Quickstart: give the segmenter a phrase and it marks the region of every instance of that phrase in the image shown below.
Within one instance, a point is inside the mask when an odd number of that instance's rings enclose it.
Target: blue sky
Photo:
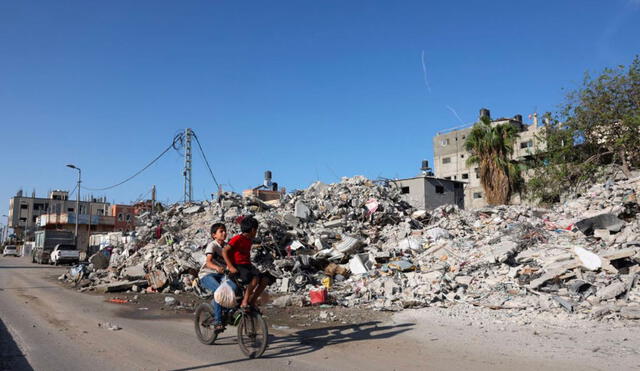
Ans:
[[[342,176],[409,177],[417,174],[421,159],[433,159],[432,137],[439,130],[473,122],[482,106],[490,109],[494,118],[554,110],[561,103],[566,90],[578,87],[585,71],[598,71],[607,66],[627,65],[640,50],[640,1],[460,1],[456,2],[316,1],[155,1],[1,1],[0,5],[0,123],[2,131],[0,201],[5,214],[9,198],[20,188],[42,195],[54,188],[72,189],[77,174],[63,165],[71,162],[82,168],[85,187],[109,186],[136,172],[169,145],[175,133],[190,126],[200,138],[218,181],[227,189],[238,191],[260,184],[265,169],[273,171],[275,181],[289,189],[304,188],[317,179],[332,183]],[[126,184],[95,196],[106,195],[111,202],[127,203],[143,197],[155,183],[160,201],[180,201],[182,194],[182,156],[173,150],[144,173]],[[207,198],[215,187],[196,149],[193,175],[195,199]]]

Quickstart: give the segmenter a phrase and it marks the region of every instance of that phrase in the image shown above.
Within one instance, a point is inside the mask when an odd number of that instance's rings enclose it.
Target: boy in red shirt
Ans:
[[[251,307],[255,307],[255,302],[267,285],[267,279],[263,277],[259,271],[251,264],[250,253],[253,241],[257,234],[259,224],[257,220],[251,216],[247,216],[242,219],[241,223],[241,234],[234,236],[223,249],[223,257],[231,274],[237,274],[242,282],[247,285],[240,308],[247,309]]]

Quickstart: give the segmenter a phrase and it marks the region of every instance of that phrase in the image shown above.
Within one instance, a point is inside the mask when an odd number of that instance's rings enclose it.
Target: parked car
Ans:
[[[50,262],[55,265],[66,263],[79,263],[79,251],[75,245],[63,244],[57,244],[50,255]]]
[[[15,245],[6,245],[3,251],[3,256],[13,255],[14,256],[18,257],[17,246]]]

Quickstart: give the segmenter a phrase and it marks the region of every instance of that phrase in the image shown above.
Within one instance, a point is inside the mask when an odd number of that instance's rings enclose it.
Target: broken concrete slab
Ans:
[[[134,280],[143,279],[146,273],[144,268],[144,264],[140,262],[140,264],[134,266],[130,266],[125,268],[122,273],[123,274],[121,275],[130,280]]]
[[[626,286],[624,282],[616,281],[605,287],[598,290],[596,294],[597,297],[602,300],[606,300],[613,299],[617,297],[626,291]]]
[[[598,269],[602,266],[602,262],[601,258],[597,255],[583,248],[578,246],[573,250],[581,264],[585,268],[592,271]]]
[[[102,253],[103,252],[98,252],[90,257],[89,262],[94,265],[94,269],[104,269],[108,267],[109,265],[109,258]]]
[[[300,219],[305,220],[309,219],[311,217],[312,213],[311,209],[304,203],[302,201],[298,201],[295,203],[294,210],[294,216]]]
[[[140,286],[147,286],[147,280],[135,280],[133,281],[121,281],[100,285],[95,286],[95,290],[100,293],[125,291],[131,289],[133,285]]]
[[[612,232],[618,232],[625,226],[626,222],[620,219],[616,215],[610,214],[601,214],[590,218],[584,219],[574,224],[583,234],[588,235],[593,235],[595,229],[606,229]]]

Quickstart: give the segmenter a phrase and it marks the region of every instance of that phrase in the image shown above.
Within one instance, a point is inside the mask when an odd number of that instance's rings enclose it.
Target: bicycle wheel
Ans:
[[[266,349],[268,340],[268,330],[267,325],[260,313],[254,312],[243,314],[238,325],[238,343],[243,353],[250,358],[257,358],[261,356]]]
[[[195,317],[194,322],[196,335],[201,343],[209,345],[213,344],[217,338],[218,334],[214,329],[214,316],[213,307],[208,303],[201,303],[197,308],[195,312]]]

